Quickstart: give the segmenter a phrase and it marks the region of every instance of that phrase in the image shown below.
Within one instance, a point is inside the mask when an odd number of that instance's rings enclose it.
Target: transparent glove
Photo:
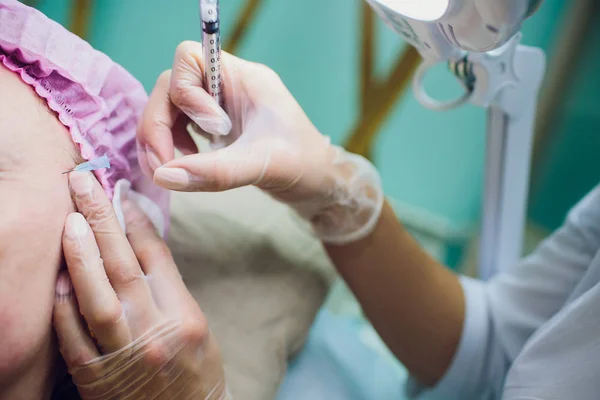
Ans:
[[[201,43],[184,42],[177,49],[172,71],[165,72],[159,79],[151,96],[138,132],[140,162],[147,173],[154,174],[154,182],[168,189],[182,191],[221,191],[248,185],[255,185],[294,208],[305,218],[311,222],[317,235],[326,243],[343,244],[357,240],[369,234],[377,223],[383,203],[383,196],[379,174],[370,162],[360,156],[351,154],[334,145],[317,130],[277,75],[265,66],[242,60],[226,53],[222,54],[225,112],[203,88],[202,57]],[[193,120],[196,131],[211,140],[214,151],[200,154],[185,128],[188,120]],[[174,160],[174,147],[178,147],[186,156]]]
[[[78,172],[70,175],[72,194],[79,213],[70,214],[66,220],[63,241],[63,248],[68,271],[61,271],[57,282],[54,321],[61,353],[80,395],[84,400],[183,399],[203,400],[212,399],[229,399],[224,379],[224,373],[216,341],[208,329],[203,313],[185,286],[167,247],[143,212],[131,201],[123,200],[127,232],[123,232],[110,203],[96,179],[89,173]]]

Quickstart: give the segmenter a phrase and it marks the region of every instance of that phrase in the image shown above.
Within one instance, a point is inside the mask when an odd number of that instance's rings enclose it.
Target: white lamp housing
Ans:
[[[438,61],[460,58],[465,52],[486,52],[497,48],[505,43],[519,31],[522,23],[541,0],[367,0],[376,13],[390,26],[419,51],[426,60]]]

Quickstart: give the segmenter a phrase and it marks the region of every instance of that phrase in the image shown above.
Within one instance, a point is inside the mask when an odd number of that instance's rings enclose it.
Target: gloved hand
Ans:
[[[368,235],[375,228],[383,203],[383,196],[379,174],[365,158],[347,152],[333,144],[316,129],[277,75],[265,66],[245,61],[223,52],[222,57],[225,112],[203,88],[202,55],[201,43],[184,42],[177,49],[172,69],[161,75],[151,96],[138,131],[140,163],[147,174],[153,174],[155,183],[168,189],[182,191],[220,191],[247,185],[255,185],[294,208],[304,217],[310,221],[319,237],[329,244],[345,244]],[[203,154],[192,154],[198,151],[185,128],[188,118],[195,122],[197,132],[211,138],[214,151]],[[174,160],[174,145],[187,156]]]
[[[79,213],[70,214],[66,220],[63,241],[63,249],[69,272],[62,270],[57,281],[54,321],[61,353],[82,399],[106,400],[111,399],[165,399],[216,400],[229,399],[224,379],[224,373],[216,341],[208,329],[204,316],[195,300],[187,290],[167,247],[143,212],[133,202],[125,200],[123,205],[127,227],[126,234],[122,231],[111,204],[100,185],[90,173],[73,173],[69,176],[72,195]]]

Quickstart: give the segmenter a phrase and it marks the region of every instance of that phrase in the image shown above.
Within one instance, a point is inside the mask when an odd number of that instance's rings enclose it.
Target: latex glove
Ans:
[[[126,234],[122,231],[111,204],[98,182],[90,173],[72,173],[69,178],[73,198],[80,213],[73,213],[67,217],[63,239],[63,248],[68,270],[60,273],[57,283],[54,323],[62,356],[82,398],[98,400],[105,399],[228,399],[223,370],[217,344],[198,305],[186,288],[167,247],[143,212],[126,199],[123,204],[127,228]]]
[[[224,52],[222,58],[224,89],[225,113],[203,88],[202,57],[202,45],[195,42],[184,42],[177,49],[172,70],[162,74],[152,93],[138,132],[140,162],[147,174],[153,174],[155,183],[168,189],[182,191],[220,191],[248,185],[255,185],[295,208],[304,217],[311,222],[317,235],[327,243],[343,244],[357,240],[369,234],[375,228],[383,203],[383,196],[379,174],[369,161],[330,144],[330,140],[316,129],[275,72],[265,66],[242,60]],[[198,151],[185,128],[188,117],[198,126],[201,134],[211,137],[215,151],[203,154],[192,154]],[[174,146],[180,148],[187,156],[174,160]]]

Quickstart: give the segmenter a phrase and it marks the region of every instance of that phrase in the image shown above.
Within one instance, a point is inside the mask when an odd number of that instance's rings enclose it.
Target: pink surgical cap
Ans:
[[[29,84],[57,115],[62,124],[68,128],[84,159],[89,160],[107,154],[112,168],[95,171],[97,177],[111,199],[116,183],[122,179],[130,180],[134,190],[154,201],[162,209],[167,226],[169,200],[167,192],[159,188],[143,175],[137,160],[135,135],[138,122],[147,99],[146,92],[140,83],[123,68],[104,54],[92,48],[89,44],[39,12],[15,0],[0,0],[0,64],[17,73],[25,83]]]

